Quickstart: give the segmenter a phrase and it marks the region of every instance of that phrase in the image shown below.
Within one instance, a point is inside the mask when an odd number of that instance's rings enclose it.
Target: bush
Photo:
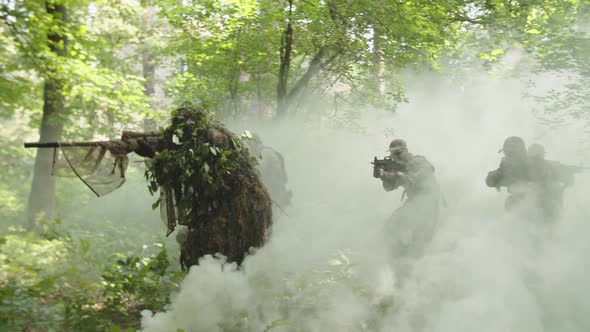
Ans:
[[[14,228],[5,236],[0,238],[0,318],[0,331],[116,331],[125,328],[139,327],[140,311],[146,309],[157,311],[163,310],[169,300],[170,294],[177,288],[184,273],[171,269],[171,261],[163,244],[153,244],[157,249],[153,255],[143,257],[114,253],[101,264],[98,259],[89,256],[89,245],[87,241],[74,241],[70,235],[58,231],[55,223],[43,225],[40,236]]]

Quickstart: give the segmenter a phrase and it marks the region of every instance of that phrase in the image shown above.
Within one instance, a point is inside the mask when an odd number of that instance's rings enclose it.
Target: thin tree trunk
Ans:
[[[382,55],[381,38],[381,33],[378,27],[373,27],[373,44],[374,66],[374,77],[377,87],[380,96],[383,96],[385,92],[384,71],[384,60]]]
[[[281,117],[285,115],[288,109],[288,101],[287,90],[288,78],[290,67],[291,56],[293,41],[293,28],[291,20],[293,1],[289,0],[289,16],[286,27],[282,35],[280,54],[280,64],[278,81],[277,92],[277,117]]]
[[[314,56],[311,61],[306,71],[293,86],[291,90],[288,94],[286,99],[288,104],[289,104],[299,97],[299,96],[304,89],[312,78],[320,71],[321,67],[321,61],[324,56],[324,48],[321,48]]]
[[[154,99],[155,95],[156,75],[156,60],[154,55],[149,47],[143,50],[142,55],[142,75],[144,79],[144,95],[150,99],[150,106],[155,113],[156,107]],[[156,9],[153,4],[153,0],[147,0],[142,3],[145,11],[143,26],[146,36],[152,35],[156,17]],[[146,117],[143,122],[145,122],[143,126],[145,131],[153,131],[157,129],[157,123],[152,117]]]
[[[230,106],[231,110],[230,112],[232,117],[236,117],[240,111],[239,92],[239,87],[241,75],[241,69],[238,63],[239,57],[239,50],[233,50],[233,57],[230,70],[228,74],[230,77],[229,81],[228,90],[230,94]],[[238,30],[235,39],[236,44],[238,44],[240,39],[241,30]]]
[[[294,84],[290,91],[288,91],[288,84],[291,56],[293,44],[293,29],[291,20],[293,5],[293,1],[289,0],[289,15],[286,27],[282,36],[280,52],[280,63],[277,94],[277,118],[283,117],[288,112],[289,108],[295,100],[299,98],[311,79],[319,73],[323,66],[327,65],[335,61],[343,52],[345,47],[341,45],[331,57],[324,61],[327,52],[325,47],[321,47],[312,58],[306,71]],[[332,1],[328,4],[331,18],[343,31],[343,36],[346,31],[346,24],[337,14],[335,1]]]
[[[30,229],[35,229],[40,220],[53,218],[55,209],[55,195],[56,179],[51,175],[52,169],[52,155],[53,149],[37,149],[31,190],[28,203],[28,220]],[[40,142],[59,141],[63,131],[63,122],[60,118],[64,111],[64,97],[62,93],[63,85],[54,67],[51,66],[44,83],[44,95],[43,114],[40,131]],[[59,57],[67,55],[66,38],[58,29],[48,34],[48,45],[51,51]],[[65,6],[46,2],[47,13],[54,18],[56,24],[62,25],[67,19]]]

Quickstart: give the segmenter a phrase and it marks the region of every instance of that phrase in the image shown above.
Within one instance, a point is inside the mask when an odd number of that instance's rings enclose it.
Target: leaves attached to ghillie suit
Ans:
[[[181,265],[188,267],[198,264],[198,260],[202,255],[220,253],[227,257],[228,261],[240,264],[251,247],[257,248],[262,246],[267,238],[272,222],[271,201],[268,193],[258,176],[247,149],[243,147],[240,139],[220,124],[212,119],[210,114],[198,110],[182,108],[174,112],[171,126],[165,130],[162,139],[164,148],[154,159],[146,174],[151,194],[159,189],[162,195],[156,204],[165,204],[161,209],[166,212],[170,227],[171,220],[187,226],[189,230],[185,241],[181,245]]]

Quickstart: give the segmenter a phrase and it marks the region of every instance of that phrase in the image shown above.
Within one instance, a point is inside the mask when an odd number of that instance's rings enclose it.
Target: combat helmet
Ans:
[[[545,155],[545,149],[543,145],[536,143],[532,144],[531,144],[528,149],[528,156],[532,158],[536,158],[543,159]]]
[[[407,143],[402,139],[395,139],[389,144],[389,148],[388,151],[392,152],[397,151],[402,149],[407,151]]]
[[[526,155],[527,152],[524,140],[518,136],[510,136],[505,140],[502,148],[497,152],[504,152],[504,154],[508,156],[519,155]]]

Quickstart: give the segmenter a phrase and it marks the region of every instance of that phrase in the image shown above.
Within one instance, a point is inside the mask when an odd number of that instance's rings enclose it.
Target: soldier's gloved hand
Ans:
[[[499,187],[500,173],[496,170],[494,171],[490,171],[487,176],[485,180],[487,186],[490,187],[495,187],[495,188]]]
[[[138,143],[138,147],[134,152],[143,157],[152,158],[156,155],[156,151],[154,149],[148,142],[143,139],[140,139],[136,142]]]
[[[382,178],[384,176],[385,172],[382,168],[378,168],[375,173],[377,178]]]

